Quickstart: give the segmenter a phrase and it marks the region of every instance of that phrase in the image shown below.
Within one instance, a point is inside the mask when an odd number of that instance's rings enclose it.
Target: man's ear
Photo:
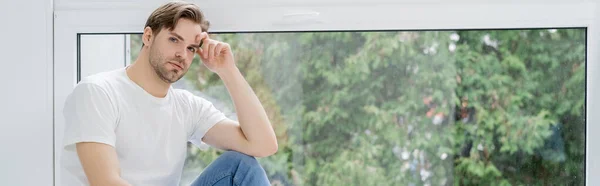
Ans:
[[[152,29],[150,27],[146,27],[144,30],[142,37],[142,41],[145,47],[146,46],[151,46],[152,42],[154,38],[152,37],[156,37],[153,34]]]

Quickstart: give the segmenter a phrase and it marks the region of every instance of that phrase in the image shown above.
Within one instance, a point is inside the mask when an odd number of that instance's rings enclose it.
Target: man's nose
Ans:
[[[187,55],[186,49],[182,50],[181,52],[181,50],[176,52],[175,55],[175,57],[179,58],[183,60],[187,59],[188,56]]]

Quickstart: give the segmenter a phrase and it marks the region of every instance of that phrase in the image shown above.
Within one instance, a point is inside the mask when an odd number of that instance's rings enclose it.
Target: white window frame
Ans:
[[[600,143],[589,143],[600,140],[600,127],[600,84],[600,42],[600,5],[594,2],[584,1],[575,1],[571,3],[552,1],[541,1],[519,2],[515,1],[501,2],[497,0],[483,3],[474,1],[462,0],[449,2],[440,0],[413,1],[407,0],[396,1],[388,0],[365,0],[348,2],[340,0],[319,0],[250,1],[232,0],[214,1],[196,0],[210,20],[212,32],[296,31],[351,30],[421,30],[476,29],[537,28],[578,27],[587,27],[586,136],[586,185],[600,185],[600,174]],[[60,152],[64,127],[62,109],[65,99],[77,82],[77,34],[92,33],[141,33],[145,21],[150,12],[164,1],[160,0],[114,2],[108,3],[92,0],[81,1],[55,0],[54,29],[54,155],[55,185],[60,185]]]

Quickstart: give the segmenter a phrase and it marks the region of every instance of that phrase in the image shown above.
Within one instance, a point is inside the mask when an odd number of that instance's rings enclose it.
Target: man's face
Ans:
[[[154,39],[150,47],[149,61],[151,66],[152,66],[159,77],[164,81],[168,83],[174,83],[184,76],[188,70],[194,57],[196,51],[200,42],[199,37],[202,31],[201,26],[187,19],[180,19],[174,29],[170,30],[163,28],[159,33],[153,37]]]

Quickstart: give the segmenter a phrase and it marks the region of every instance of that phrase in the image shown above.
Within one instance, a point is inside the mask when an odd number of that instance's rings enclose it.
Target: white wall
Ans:
[[[27,185],[46,186],[53,185],[53,142],[52,79],[52,0],[1,0],[0,5],[0,33],[2,40],[0,44],[0,84],[1,88],[0,95],[0,185]]]

